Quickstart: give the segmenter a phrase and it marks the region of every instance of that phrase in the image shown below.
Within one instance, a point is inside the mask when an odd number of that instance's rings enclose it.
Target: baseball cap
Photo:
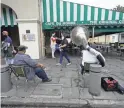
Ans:
[[[18,51],[23,51],[29,48],[23,45],[21,45],[18,47]]]

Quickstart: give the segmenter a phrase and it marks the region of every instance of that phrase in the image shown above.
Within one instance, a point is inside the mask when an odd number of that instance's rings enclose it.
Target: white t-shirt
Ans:
[[[56,43],[56,38],[55,37],[51,37],[50,42],[51,40],[51,47],[55,47]]]

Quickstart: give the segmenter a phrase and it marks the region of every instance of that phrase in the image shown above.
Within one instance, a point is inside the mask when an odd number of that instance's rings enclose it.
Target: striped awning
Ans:
[[[7,27],[9,26],[14,27],[12,26],[17,25],[16,21],[17,17],[15,13],[11,8],[4,6],[5,7],[1,7],[1,18],[0,19],[1,19],[0,23],[1,21],[1,26],[4,26]]]
[[[104,24],[102,25],[113,24],[124,24],[124,13],[120,12],[117,12],[113,10],[105,9],[91,6],[79,4],[74,3],[61,0],[42,0],[42,14],[43,28],[50,28],[48,27],[56,25],[60,25],[67,24],[65,25],[80,24],[92,24],[90,25],[94,24],[99,25]]]

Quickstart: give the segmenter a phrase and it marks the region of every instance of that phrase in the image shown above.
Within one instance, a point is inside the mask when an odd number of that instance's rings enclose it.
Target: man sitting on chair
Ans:
[[[45,68],[44,65],[36,62],[32,59],[31,58],[29,55],[25,54],[27,47],[25,46],[19,46],[18,51],[19,52],[15,55],[14,62],[13,64],[16,65],[22,65],[27,66],[23,69],[25,69],[26,76],[29,80],[33,79],[36,74],[41,80],[42,78],[42,82],[48,82],[52,81],[52,80],[48,78],[47,74],[45,73],[44,68]]]

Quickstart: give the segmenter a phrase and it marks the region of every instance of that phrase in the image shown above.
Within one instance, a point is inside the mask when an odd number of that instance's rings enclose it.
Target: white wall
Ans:
[[[110,42],[113,43],[118,42],[118,38],[119,34],[113,34],[109,35],[110,37]]]
[[[124,33],[122,34],[121,34],[120,38],[120,42],[124,42]]]
[[[94,41],[97,43],[102,43],[103,44],[107,43],[106,44],[118,42],[118,38],[119,34],[118,33],[116,34],[104,35],[96,37],[95,37]],[[92,38],[91,37],[90,42],[92,42]],[[121,40],[123,40],[122,38]]]
[[[18,18],[21,19],[30,19],[35,18],[39,19],[39,15],[38,4],[38,0],[1,0],[1,4],[2,3],[10,7],[14,10],[17,15]]]
[[[30,55],[33,59],[39,59],[40,57],[40,52],[39,47],[40,49],[39,45],[38,30],[38,24],[36,23],[19,23],[18,27],[19,26],[20,43],[22,45],[24,45],[28,47],[27,52],[26,53]],[[26,34],[26,30],[30,30],[30,33],[35,34],[35,41],[24,41],[22,37],[23,34]]]
[[[17,19],[19,30],[20,44],[22,45],[26,45],[28,47],[27,54],[29,54],[33,59],[37,59],[41,58],[41,55],[44,56],[43,47],[42,29],[41,16],[42,18],[41,13],[41,8],[40,1],[42,0],[1,0],[1,3],[8,6],[14,10],[17,15]],[[35,34],[35,39],[36,37],[35,41],[23,41],[22,38],[22,34],[25,34],[27,29],[28,30],[32,31],[30,32],[34,34]],[[32,22],[32,20],[34,20],[35,18],[35,21]]]

